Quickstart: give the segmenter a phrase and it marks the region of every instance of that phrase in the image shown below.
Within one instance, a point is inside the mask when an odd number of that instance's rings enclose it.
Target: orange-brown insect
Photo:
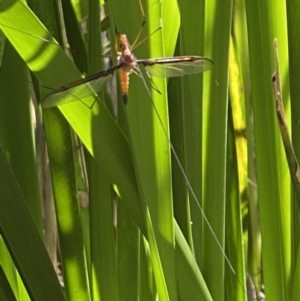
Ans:
[[[199,56],[179,56],[162,58],[146,59],[136,59],[133,53],[130,45],[125,34],[120,34],[118,35],[120,46],[119,62],[117,65],[105,70],[75,81],[67,85],[65,85],[53,91],[45,100],[43,104],[44,107],[50,107],[74,101],[87,96],[90,94],[90,90],[86,88],[83,84],[88,83],[97,92],[99,92],[111,78],[113,74],[116,70],[119,70],[122,94],[124,104],[127,104],[128,99],[129,81],[129,76],[132,71],[136,71],[139,75],[140,73],[137,65],[143,65],[149,74],[161,78],[183,76],[189,74],[194,74],[206,71],[212,69],[213,63],[210,59]],[[62,97],[63,93],[66,97]]]

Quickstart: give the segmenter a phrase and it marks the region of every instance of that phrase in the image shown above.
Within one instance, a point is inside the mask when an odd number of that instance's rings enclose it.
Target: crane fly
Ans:
[[[148,74],[159,78],[183,76],[189,74],[194,74],[206,71],[212,69],[214,64],[209,58],[198,56],[180,56],[149,59],[136,59],[132,51],[132,48],[129,43],[125,34],[118,34],[121,49],[118,60],[118,64],[105,70],[96,73],[86,77],[72,82],[52,91],[45,99],[43,103],[43,107],[53,107],[57,105],[65,104],[74,101],[81,100],[90,95],[92,91],[88,88],[93,88],[96,92],[100,92],[112,77],[115,71],[119,70],[119,74],[122,94],[124,104],[127,104],[128,98],[129,80],[129,76],[134,70],[138,75],[142,76],[139,67],[139,65],[145,66],[144,67]]]

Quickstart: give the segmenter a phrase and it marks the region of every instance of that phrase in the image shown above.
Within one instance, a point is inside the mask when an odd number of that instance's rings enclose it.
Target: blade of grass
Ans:
[[[111,188],[106,175],[100,169],[93,166],[90,170],[90,220],[91,242],[91,285],[93,300],[100,300],[104,301],[109,300],[119,300],[118,284],[117,280],[118,278],[117,265],[121,263],[117,263],[117,253],[115,240],[113,208]],[[93,165],[97,164],[93,161]],[[92,181],[91,177],[95,178]]]
[[[281,83],[281,79],[279,71],[279,67],[278,63],[279,63],[277,43],[277,38],[274,41],[274,47],[275,67],[275,71],[272,77],[273,87],[274,99],[276,106],[276,110],[281,136],[285,151],[286,157],[290,172],[291,177],[291,181],[293,185],[294,196],[297,202],[299,209],[300,207],[300,173],[299,164],[295,155],[295,153],[289,134],[286,117],[283,104],[282,96]]]
[[[299,105],[298,98],[300,94],[300,88],[298,84],[298,80],[300,77],[300,71],[297,67],[300,59],[298,55],[300,46],[300,37],[297,30],[300,21],[299,17],[299,13],[300,3],[296,1],[287,1],[287,16],[288,28],[289,58],[290,62],[289,66],[290,70],[290,85],[291,95],[292,129],[293,145],[299,162],[300,145],[299,140],[296,138],[300,135],[299,131],[298,122],[300,113],[300,109]]]
[[[300,253],[298,250],[296,261],[295,259],[296,264],[294,272],[294,276],[293,283],[291,298],[292,301],[296,301],[299,295],[300,291],[300,289],[298,285],[300,278]]]
[[[119,281],[118,285],[119,291],[119,296],[122,296],[122,300],[127,301],[134,300],[138,300],[139,290],[139,286],[143,280],[140,277],[139,269],[140,265],[140,257],[139,259],[141,234],[122,203],[122,200],[119,200],[118,205],[118,218],[117,222],[118,226],[118,242],[117,250],[118,254],[118,271]],[[148,283],[143,283],[146,287],[149,291]],[[147,269],[142,272],[148,273]],[[150,273],[150,278],[153,275]]]
[[[67,39],[70,44],[71,48],[75,50],[72,56],[77,67],[81,72],[82,74],[86,74],[88,67],[88,60],[83,36],[82,36],[78,21],[75,14],[71,1],[61,1],[62,6],[64,19],[64,23],[66,30]]]
[[[33,136],[33,122],[32,109],[30,105],[30,88],[27,82],[19,79],[15,77],[11,78],[7,77],[6,73],[13,69],[20,76],[28,77],[28,71],[18,55],[7,40],[2,62],[0,80],[0,99],[2,110],[1,109],[0,143],[8,156],[13,169],[18,179],[18,181],[36,224],[42,238],[42,218],[39,195],[39,183],[37,177],[37,170]],[[18,287],[17,291],[20,298],[29,299],[28,294],[18,274],[12,281],[16,281],[15,285]]]
[[[173,172],[173,180],[176,180],[175,176],[179,178],[179,182],[173,186],[174,196],[175,216],[191,246],[196,246],[195,255],[199,261],[201,240],[199,239],[201,230],[201,223],[202,217],[195,215],[198,210],[193,210],[194,206],[197,206],[197,202],[201,200],[202,166],[201,154],[202,136],[201,124],[202,116],[202,74],[176,79],[170,79],[168,88],[169,96],[170,118],[170,124],[173,146],[177,145],[176,150],[179,155],[182,150],[183,154],[180,160],[182,164],[186,161],[186,166],[185,168],[188,178],[197,198],[197,201],[190,195],[191,205],[187,198],[186,204],[182,199],[189,197],[186,190],[186,180],[183,178],[182,173],[178,168],[178,164],[174,159],[172,168]],[[180,6],[181,24],[177,48],[176,55],[203,55],[204,51],[204,2],[198,1],[181,1]],[[193,231],[191,231],[191,218],[193,222]],[[196,240],[192,241],[191,232]],[[196,35],[194,28],[198,28]],[[180,141],[179,137],[182,137]]]
[[[235,12],[233,25],[234,24],[232,38],[236,56],[238,57],[239,64],[243,79],[242,84],[243,82],[242,88],[244,93],[246,121],[247,125],[245,131],[247,142],[247,150],[248,154],[247,159],[248,170],[247,177],[248,186],[247,187],[248,207],[248,215],[249,221],[247,227],[243,230],[248,232],[248,238],[246,250],[248,247],[247,264],[247,272],[249,273],[257,291],[261,291],[262,280],[261,267],[261,237],[259,216],[257,202],[257,189],[255,152],[253,122],[253,112],[251,98],[251,83],[249,65],[248,36],[247,31],[245,1],[237,1],[234,8]],[[239,84],[238,87],[242,87]]]
[[[139,286],[139,300],[147,300],[152,301],[156,300],[156,290],[155,283],[153,275],[153,270],[150,255],[148,243],[145,238],[140,240],[140,268],[139,279],[140,277]]]
[[[4,273],[9,282],[11,288],[16,296],[20,296],[20,287],[18,287],[17,272],[16,268],[14,265],[13,261],[5,244],[2,237],[0,239],[0,265],[3,270]]]
[[[273,39],[277,36],[279,42],[280,62],[282,70],[287,70],[285,25],[285,8],[282,1],[268,2],[263,3],[259,1],[246,1],[246,9],[248,25],[250,65],[253,101],[254,131],[256,145],[258,192],[261,226],[262,242],[262,257],[266,298],[274,300],[289,300],[289,290],[290,248],[290,193],[290,182],[287,167],[283,153],[282,143],[279,139],[279,135],[272,92],[271,77],[274,71]],[[287,95],[287,88],[286,84],[282,94]],[[276,272],[274,272],[274,262],[276,262]],[[279,29],[278,19],[282,22]]]
[[[178,282],[178,288],[180,296],[182,301],[197,300],[202,300],[211,301],[213,300],[202,275],[199,269],[195,258],[191,251],[189,246],[186,241],[178,225],[175,222],[176,248],[176,263]]]
[[[12,301],[17,301],[17,300],[12,289],[1,265],[0,266],[0,281],[1,285],[0,290],[0,298],[1,300]]]
[[[232,1],[223,2],[213,1],[206,6],[206,12],[209,17],[206,21],[206,37],[212,37],[211,43],[207,45],[207,52],[214,62],[215,66],[211,72],[207,73],[206,89],[204,108],[205,113],[204,118],[204,158],[203,164],[204,168],[203,183],[203,207],[207,218],[215,234],[213,236],[210,229],[204,223],[203,230],[204,247],[202,261],[204,277],[210,290],[213,299],[220,300],[224,300],[224,264],[229,265],[228,261],[224,258],[225,213],[226,157],[227,141],[226,136],[227,128],[228,74],[229,42],[230,38],[231,26]],[[215,242],[217,238],[219,245]]]
[[[32,108],[30,105],[30,88],[27,82],[16,78],[10,78],[5,75],[13,69],[20,77],[28,78],[28,72],[26,66],[12,47],[8,41],[5,46],[4,55],[1,68],[0,81],[0,105],[2,109],[0,113],[0,142],[6,153],[8,154],[11,165],[18,179],[19,184],[33,216],[40,233],[43,234],[42,225],[42,218],[40,202],[39,188],[35,152],[35,145],[33,133],[33,119]]]
[[[66,300],[66,299],[44,245],[35,225],[15,177],[5,157],[2,148],[0,151],[0,188],[1,192],[0,211],[0,229],[2,236],[26,287],[29,294],[32,300]]]
[[[300,75],[298,65],[300,63],[298,53],[299,53],[300,37],[298,30],[299,26],[299,2],[295,1],[286,1],[287,9],[288,40],[289,60],[291,104],[291,109],[292,143],[299,163],[300,157],[300,144],[298,138],[300,134],[298,124],[300,113],[300,108],[298,99],[300,94],[298,82]],[[298,233],[300,229],[298,215],[299,217],[299,208],[295,204],[296,199],[294,195],[294,200],[292,217],[292,228],[295,229],[292,233],[292,260],[291,265],[292,269],[292,273],[295,273],[293,284],[293,301],[296,300],[299,293],[299,286],[298,286],[300,275],[300,263],[299,256],[300,258],[299,245],[299,237]]]
[[[241,199],[240,201],[239,179],[237,161],[237,151],[235,141],[232,111],[231,112],[231,106],[228,113],[228,124],[229,122],[228,136],[226,168],[227,175],[226,190],[226,206],[227,210],[226,227],[226,237],[225,241],[226,249],[226,254],[228,254],[228,258],[234,269],[235,273],[233,274],[232,270],[226,264],[225,269],[225,277],[226,281],[225,292],[226,300],[247,300],[246,291],[246,282],[244,253],[242,237],[242,223],[240,207]]]

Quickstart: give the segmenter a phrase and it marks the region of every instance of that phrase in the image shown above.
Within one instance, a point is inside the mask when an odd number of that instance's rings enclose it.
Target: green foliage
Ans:
[[[2,61],[0,72],[0,253],[0,295],[3,300],[169,300],[248,300],[246,289],[246,272],[253,281],[257,293],[265,289],[266,298],[272,300],[296,300],[299,294],[298,209],[294,198],[284,150],[278,127],[271,78],[275,70],[273,40],[278,39],[283,97],[288,120],[291,120],[296,156],[299,152],[297,136],[299,115],[297,109],[298,81],[297,55],[299,35],[296,29],[299,21],[296,1],[290,1],[286,10],[284,1],[186,1],[142,1],[142,9],[138,0],[121,1],[108,0],[102,8],[108,16],[102,24],[99,19],[99,1],[62,1],[62,6],[54,6],[52,1],[30,1],[31,10],[20,0],[2,0],[0,4],[0,27],[3,32]],[[133,74],[130,78],[129,103],[125,106],[115,87],[116,73],[108,94],[106,90],[98,94],[87,84],[84,98],[53,108],[42,108],[43,100],[54,90],[82,77],[107,68],[102,57],[97,55],[107,46],[100,37],[105,29],[111,48],[111,54],[115,54],[115,26],[133,44],[143,22],[143,12],[146,21],[139,40],[147,39],[133,51],[137,58],[151,58],[178,55],[205,55],[214,61],[214,70],[202,74],[167,80],[154,78],[150,85],[157,88],[147,90],[142,80]],[[35,113],[32,104],[28,69],[34,77]],[[57,276],[57,259],[62,263],[63,290]],[[43,179],[49,159],[52,186]],[[79,157],[74,133],[86,148]],[[71,46],[72,61],[59,44]],[[48,213],[48,203],[55,204],[55,215]],[[40,133],[42,119],[46,141]],[[50,217],[57,222],[49,229]],[[292,114],[290,119],[289,106],[291,97]],[[57,248],[56,231],[60,240]]]

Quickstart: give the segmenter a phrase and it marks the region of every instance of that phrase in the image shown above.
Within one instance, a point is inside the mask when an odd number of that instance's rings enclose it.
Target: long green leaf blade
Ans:
[[[14,262],[18,269],[24,283],[32,300],[53,300],[64,301],[66,299],[44,245],[35,225],[18,184],[10,167],[5,157],[2,148],[0,151],[0,188],[1,192],[0,209],[0,221],[1,233],[9,250]]]

